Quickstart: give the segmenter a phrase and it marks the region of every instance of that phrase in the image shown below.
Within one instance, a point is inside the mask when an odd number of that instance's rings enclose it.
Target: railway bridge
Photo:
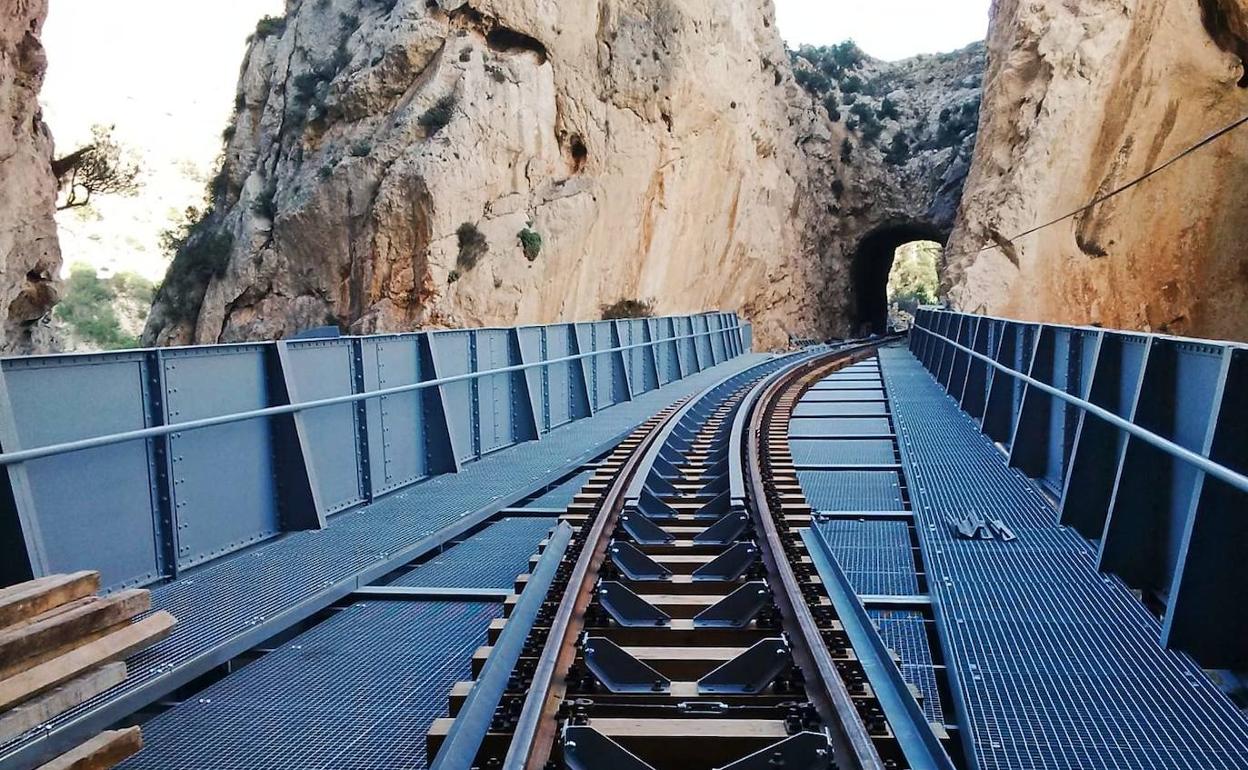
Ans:
[[[0,717],[0,770],[34,768],[110,726],[141,724],[145,748],[120,765],[128,770],[491,769],[663,770],[756,769],[1248,768],[1248,727],[1241,674],[1248,665],[1248,348],[1227,343],[1013,321],[924,308],[909,335],[844,341],[775,354],[753,352],[749,325],[729,313],[619,321],[9,359],[0,364],[2,586],[93,569],[107,594],[150,588],[152,609],[178,619],[167,638],[126,658],[126,679],[13,732]]]

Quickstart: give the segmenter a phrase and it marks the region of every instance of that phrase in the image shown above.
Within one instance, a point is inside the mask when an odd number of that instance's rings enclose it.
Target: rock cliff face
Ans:
[[[1145,329],[1197,336],[1248,339],[1248,130],[1245,126],[1188,155],[1145,181],[1072,218],[1009,243],[1016,234],[1071,212],[1158,166],[1248,112],[1244,58],[1248,53],[1248,4],[1241,0],[1089,0],[1073,3],[996,0],[988,43],[991,63],[985,84],[984,115],[959,222],[948,248],[944,287],[955,307],[1024,318]]]
[[[796,335],[844,333],[855,327],[854,260],[864,239],[877,231],[913,226],[947,234],[974,133],[939,129],[965,101],[977,102],[983,51],[887,66],[860,58],[814,84],[793,74],[817,68],[805,59],[791,64],[774,25],[771,0],[604,0],[592,4],[559,0],[304,0],[290,3],[285,19],[262,22],[242,68],[236,113],[209,212],[191,228],[162,288],[146,330],[147,340],[161,344],[271,338],[323,323],[362,333],[434,326],[526,323],[598,317],[601,305],[626,298],[654,299],[658,313],[738,308],[757,323],[756,337],[768,345]],[[887,82],[916,91],[897,97],[870,139],[848,110],[833,121],[824,102],[851,75],[873,115],[883,105]],[[907,134],[904,150],[892,147],[897,132]]]
[[[4,325],[0,348],[5,354],[44,350],[50,342],[50,332],[42,322],[56,300],[61,257],[54,222],[56,183],[51,170],[52,142],[37,101],[47,63],[38,37],[48,8],[46,0],[8,0],[0,8],[0,310]]]

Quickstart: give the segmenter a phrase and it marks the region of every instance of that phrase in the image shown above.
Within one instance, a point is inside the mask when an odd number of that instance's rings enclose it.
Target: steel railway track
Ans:
[[[616,448],[581,491],[528,576],[521,576],[504,620],[496,621],[473,663],[478,683],[459,683],[451,694],[451,718],[436,722],[428,738],[432,768],[696,770],[702,768],[894,768],[945,765],[917,762],[902,750],[807,553],[799,530],[810,526],[812,513],[800,489],[788,446],[787,420],[800,394],[820,377],[872,354],[879,341],[843,347],[827,354],[774,361],[733,377],[651,418]]]

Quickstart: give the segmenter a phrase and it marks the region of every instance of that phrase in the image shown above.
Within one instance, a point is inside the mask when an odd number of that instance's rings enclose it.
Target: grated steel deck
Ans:
[[[891,511],[904,509],[898,474],[894,471],[807,471],[799,470],[797,475],[809,503],[817,511]]]
[[[556,518],[507,518],[491,525],[467,539],[435,556],[390,583],[401,586],[476,588],[512,588],[518,575],[528,571],[529,558],[536,552],[539,542],[548,535],[557,522]]]
[[[588,470],[577,474],[530,500],[525,502],[522,507],[533,508],[565,509],[572,503],[574,495],[579,491],[593,474],[593,470]]]
[[[592,417],[553,430],[539,440],[493,453],[453,474],[439,476],[358,508],[334,516],[324,531],[294,532],[191,570],[175,581],[152,588],[153,607],[170,611],[179,621],[169,638],[129,659],[131,674],[125,683],[53,720],[43,729],[0,748],[0,755],[32,748],[49,731],[82,719],[79,729],[104,729],[112,720],[100,708],[124,699],[117,709],[126,714],[258,643],[257,632],[271,626],[274,634],[361,586],[438,546],[450,527],[480,511],[497,511],[522,499],[538,481],[563,474],[589,460],[661,408],[726,377],[771,358],[749,353],[606,409]]]
[[[790,447],[794,460],[798,464],[881,464],[898,462],[892,440],[887,439],[842,439],[791,438]]]
[[[901,661],[900,670],[903,678],[919,690],[923,697],[921,705],[929,721],[940,723],[946,718],[938,694],[936,677],[930,644],[925,627],[926,622],[921,613],[909,610],[872,610],[867,611],[875,623],[885,643],[899,656]]]
[[[899,521],[855,521],[832,520],[815,525],[828,540],[831,550],[856,592],[861,595],[913,595],[920,592],[907,524]]]
[[[815,465],[893,464],[898,461],[894,430],[876,362],[872,359],[824,378],[800,399],[790,424],[790,448],[796,463]],[[915,558],[911,521],[861,518],[824,520],[815,525],[827,542],[831,552],[857,595],[914,597],[925,593]],[[946,720],[924,614],[906,609],[868,609],[884,643],[898,655],[900,676],[918,692],[923,712],[929,721],[940,723]],[[807,501],[819,511],[906,511],[901,473],[895,470],[853,471],[797,471]],[[835,401],[843,393],[874,392],[879,402]],[[860,438],[865,433],[883,438]]]
[[[974,754],[981,770],[1046,768],[1208,770],[1248,768],[1248,719],[1183,655],[1159,647],[1158,622],[1120,580],[1096,572],[1094,548],[1073,530],[1058,527],[1054,511],[1022,475],[1007,467],[994,445],[905,349],[889,347],[880,356],[907,471],[929,583],[941,608],[944,633],[960,680]],[[1000,517],[1020,538],[1015,542],[961,540],[954,536],[954,525],[969,511]]]
[[[501,605],[479,603],[370,601],[357,603],[143,726],[145,750],[119,767],[123,770],[417,770],[426,767],[425,735],[433,720],[447,714],[449,691],[455,682],[469,678],[471,653],[485,641],[488,622],[501,615]]]

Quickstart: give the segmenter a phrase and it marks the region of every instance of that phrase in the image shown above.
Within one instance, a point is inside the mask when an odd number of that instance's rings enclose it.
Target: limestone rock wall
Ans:
[[[1219,338],[1248,340],[1248,125],[1221,138],[1129,190],[1077,216],[1010,243],[1012,236],[1076,209],[1170,159],[1185,148],[1248,113],[1248,92],[1243,57],[1248,54],[1248,4],[1243,0],[1086,0],[1079,2],[995,0],[988,44],[990,61],[978,141],[958,223],[949,246],[943,287],[954,307],[1022,318],[1151,330]]]
[[[7,0],[0,8],[0,318],[4,319],[0,350],[7,354],[45,350],[50,343],[52,334],[43,322],[56,300],[61,258],[54,221],[56,185],[51,169],[52,139],[43,122],[38,97],[47,64],[39,36],[47,10],[47,0]]]
[[[170,269],[145,330],[148,341],[161,344],[272,338],[324,323],[361,333],[450,325],[513,324],[599,317],[600,306],[625,298],[653,299],[660,314],[736,308],[756,322],[756,338],[770,346],[788,337],[848,332],[848,261],[863,234],[896,218],[926,217],[935,197],[928,178],[947,172],[951,155],[887,164],[878,146],[860,142],[845,120],[833,121],[812,92],[798,84],[775,25],[771,0],[604,0],[592,4],[559,0],[304,0],[290,4],[286,18],[263,23],[244,63],[221,176],[213,184],[213,206]],[[518,233],[527,229],[541,237],[540,251],[525,253]],[[902,122],[938,118],[916,108]],[[895,184],[904,173],[918,176],[922,183]],[[857,150],[842,157],[846,138]]]

